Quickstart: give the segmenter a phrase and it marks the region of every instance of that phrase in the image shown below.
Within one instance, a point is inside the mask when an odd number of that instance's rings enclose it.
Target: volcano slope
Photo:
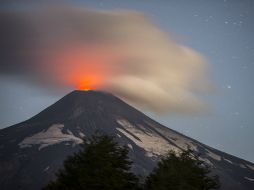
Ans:
[[[107,93],[96,91],[73,91],[45,110],[28,120],[4,129],[0,130],[0,190],[15,190],[13,189],[35,190],[40,189],[51,180],[55,178],[55,173],[61,166],[66,157],[79,149],[79,144],[83,141],[82,139],[91,137],[96,131],[113,136],[121,145],[125,145],[129,147],[129,155],[133,163],[133,171],[143,179],[156,165],[157,161],[170,150],[180,151],[184,149],[190,148],[200,155],[200,158],[208,164],[211,168],[213,173],[218,175],[222,184],[221,190],[254,190],[254,164],[244,160],[212,148],[186,136],[168,128],[160,124],[113,95]]]

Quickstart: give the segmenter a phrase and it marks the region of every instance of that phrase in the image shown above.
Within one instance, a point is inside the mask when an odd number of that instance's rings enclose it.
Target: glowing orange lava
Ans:
[[[85,83],[83,84],[81,84],[76,87],[78,88],[76,89],[81,90],[85,91],[94,90],[89,84]]]
[[[92,90],[96,90],[102,81],[100,80],[102,80],[101,77],[89,76],[82,78],[77,80],[77,84],[76,88],[79,90],[83,90],[85,91]]]

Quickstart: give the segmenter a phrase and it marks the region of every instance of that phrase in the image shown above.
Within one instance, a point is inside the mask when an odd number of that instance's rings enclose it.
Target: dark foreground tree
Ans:
[[[167,157],[163,158],[158,164],[157,168],[155,168],[153,172],[147,177],[145,185],[145,190],[206,190],[215,189],[219,188],[219,180],[217,176],[211,176],[209,168],[206,164],[195,156],[192,151],[188,150],[189,151],[184,151],[178,155],[174,152],[170,152]]]
[[[64,163],[64,168],[58,171],[56,175],[57,177],[56,181],[49,183],[43,190],[131,190],[138,189],[138,179],[134,174],[130,172],[131,164],[132,163],[128,158],[128,150],[126,147],[122,147],[117,144],[112,137],[106,136],[101,136],[97,135],[92,137],[89,141],[82,144],[81,150],[68,158]]]

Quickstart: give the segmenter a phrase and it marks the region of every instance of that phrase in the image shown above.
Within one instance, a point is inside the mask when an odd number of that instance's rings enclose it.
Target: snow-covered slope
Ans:
[[[214,149],[163,126],[127,104],[113,95],[102,92],[90,91],[74,91],[37,115],[30,119],[22,123],[0,130],[0,190],[20,189],[33,190],[39,189],[45,185],[49,180],[54,178],[54,174],[58,168],[60,168],[64,159],[69,155],[78,150],[79,146],[83,138],[89,137],[96,131],[115,136],[116,140],[123,145],[127,145],[130,150],[129,155],[133,162],[133,171],[144,177],[153,169],[157,161],[170,150],[180,151],[189,147],[201,155],[201,159],[211,166],[213,172],[219,175],[222,182],[222,190],[249,190],[254,189],[254,164]]]

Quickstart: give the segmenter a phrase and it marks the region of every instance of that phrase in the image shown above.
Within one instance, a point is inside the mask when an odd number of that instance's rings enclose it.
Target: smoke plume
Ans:
[[[140,12],[119,10],[113,11],[101,11],[60,4],[48,6],[44,5],[27,7],[22,9],[0,11],[0,18],[1,27],[0,36],[0,75],[8,75],[21,78],[44,88],[53,89],[69,88],[86,90],[91,89],[109,91],[130,103],[156,112],[186,112],[190,113],[203,111],[207,106],[197,97],[207,91],[207,63],[201,55],[193,50],[178,43],[171,37],[156,26],[147,16]]]

